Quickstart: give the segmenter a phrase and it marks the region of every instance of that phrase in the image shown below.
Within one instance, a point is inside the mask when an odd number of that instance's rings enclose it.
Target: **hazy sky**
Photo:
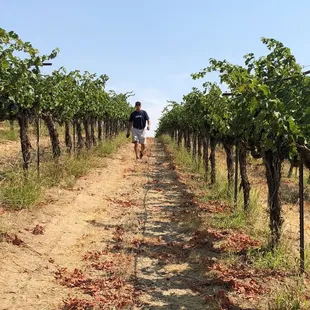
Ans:
[[[209,58],[226,59],[231,62],[241,63],[244,53],[253,52],[260,57],[266,50],[260,41],[260,37],[273,37],[291,48],[299,63],[306,66],[310,64],[310,0],[262,0],[258,1],[244,0],[123,0],[82,0],[55,0],[51,1],[27,0],[0,0],[1,16],[0,27],[17,32],[23,40],[29,41],[44,54],[56,47],[60,47],[60,54],[53,62],[53,70],[63,66],[70,70],[78,69],[100,74],[105,73],[110,77],[106,89],[114,89],[119,92],[132,91],[136,94],[130,99],[130,103],[140,100],[153,121],[153,131],[162,110],[168,100],[181,100],[182,96],[201,83],[191,79],[190,74],[196,72],[208,65]]]

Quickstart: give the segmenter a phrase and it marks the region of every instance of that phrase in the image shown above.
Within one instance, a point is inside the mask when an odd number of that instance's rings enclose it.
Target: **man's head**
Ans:
[[[137,101],[135,104],[136,111],[140,111],[141,109],[141,102]]]

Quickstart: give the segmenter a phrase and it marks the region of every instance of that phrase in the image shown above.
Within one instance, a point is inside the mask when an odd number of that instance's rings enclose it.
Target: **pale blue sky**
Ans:
[[[243,55],[252,51],[258,56],[266,51],[259,39],[263,36],[278,39],[291,48],[301,65],[310,65],[310,0],[262,0],[258,1],[242,0],[220,0],[216,1],[202,0],[87,0],[55,0],[51,1],[27,0],[0,0],[1,16],[0,27],[17,32],[23,40],[29,41],[44,54],[56,47],[60,47],[60,53],[53,63],[53,69],[63,66],[70,70],[78,69],[98,73],[106,73],[110,78],[106,87],[121,91],[134,91],[136,97],[130,98],[131,103],[139,99],[153,121],[153,131],[161,111],[167,100],[181,100],[183,95],[189,92],[193,86],[202,84],[191,80],[190,74],[198,71],[207,65],[209,58],[226,59],[231,62],[241,63]]]

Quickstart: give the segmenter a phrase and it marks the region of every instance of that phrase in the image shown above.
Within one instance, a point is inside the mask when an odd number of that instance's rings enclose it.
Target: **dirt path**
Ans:
[[[149,156],[139,163],[134,162],[131,144],[124,145],[113,158],[107,159],[106,168],[95,169],[85,177],[78,180],[73,190],[53,189],[46,196],[50,203],[33,211],[22,211],[18,213],[5,213],[0,216],[0,230],[12,236],[16,235],[24,242],[17,246],[15,242],[0,242],[0,292],[1,300],[0,309],[179,309],[208,309],[200,289],[199,296],[196,289],[204,280],[200,277],[198,261],[199,254],[188,247],[188,241],[192,234],[191,225],[196,225],[188,220],[187,215],[191,196],[181,184],[161,145],[155,142],[149,149]],[[32,234],[36,224],[38,229],[38,235]],[[7,235],[2,234],[2,240]]]
[[[148,175],[149,180],[145,187],[145,208],[143,213],[144,219],[144,224],[142,235],[142,242],[141,253],[136,256],[136,279],[140,289],[145,292],[140,299],[148,306],[144,309],[208,309],[203,298],[199,297],[196,289],[203,280],[199,274],[199,269],[197,264],[197,256],[200,253],[190,251],[189,240],[192,236],[192,227],[189,225],[195,225],[187,216],[190,211],[191,194],[186,191],[186,187],[178,181],[178,177],[174,171],[174,166],[169,162],[161,145],[156,144],[154,148],[154,156],[150,158]]]

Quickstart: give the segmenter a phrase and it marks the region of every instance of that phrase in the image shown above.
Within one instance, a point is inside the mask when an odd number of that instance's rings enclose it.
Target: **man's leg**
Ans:
[[[140,154],[140,158],[141,160],[145,152],[146,136],[146,132],[144,129],[140,138],[141,149]]]
[[[141,159],[143,157],[145,148],[145,144],[141,144],[140,158]]]
[[[134,148],[136,156],[136,159],[140,159],[139,158],[138,152],[139,154],[138,142],[134,142]]]

